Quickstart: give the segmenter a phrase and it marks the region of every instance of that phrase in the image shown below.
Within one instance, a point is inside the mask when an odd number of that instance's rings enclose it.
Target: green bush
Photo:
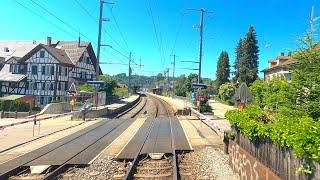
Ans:
[[[31,111],[30,110],[30,105],[28,103],[21,101],[13,101],[11,104],[10,111],[25,112]]]
[[[280,112],[273,114],[268,114],[264,111],[257,105],[253,104],[254,105],[250,105],[242,111],[238,110],[231,110],[226,113],[226,117],[230,122],[233,125],[242,133],[251,140],[256,140],[260,138],[270,138],[273,142],[285,147],[291,148],[298,157],[303,159],[307,159],[320,160],[320,121],[315,121],[310,117],[293,116],[293,114],[286,114],[287,110],[283,108]]]
[[[219,90],[218,94],[220,99],[228,104],[232,104],[231,99],[233,96],[235,92],[236,88],[235,88],[234,84],[227,82],[229,83],[222,84],[219,88]]]
[[[0,101],[0,111],[3,111],[5,107],[5,105],[3,101]]]
[[[212,109],[210,105],[205,104],[201,103],[201,105],[200,109],[201,113],[204,112],[212,112]]]
[[[43,109],[40,107],[35,106],[31,109],[34,111],[41,111]]]

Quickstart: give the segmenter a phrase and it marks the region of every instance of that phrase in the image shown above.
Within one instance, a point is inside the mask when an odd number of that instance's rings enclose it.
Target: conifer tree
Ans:
[[[219,57],[217,65],[216,78],[216,84],[218,88],[220,85],[225,83],[229,81],[230,72],[229,57],[227,52],[226,51],[222,51]]]
[[[239,62],[240,67],[239,76],[239,81],[242,82],[247,82],[245,83],[250,84],[253,82],[257,79],[258,79],[258,64],[259,66],[258,59],[258,55],[259,51],[258,42],[256,38],[256,33],[253,26],[250,26],[249,30],[243,42],[243,59]]]
[[[239,79],[241,69],[240,65],[241,61],[243,58],[243,41],[241,37],[240,40],[238,42],[236,49],[236,57],[234,67],[234,77],[233,79],[236,83]]]

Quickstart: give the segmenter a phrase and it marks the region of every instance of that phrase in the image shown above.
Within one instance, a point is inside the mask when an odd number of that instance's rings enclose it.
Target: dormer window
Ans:
[[[10,71],[13,73],[19,73],[19,65],[17,64],[11,64]]]
[[[40,58],[44,58],[45,56],[45,52],[46,51],[42,50],[40,52]]]

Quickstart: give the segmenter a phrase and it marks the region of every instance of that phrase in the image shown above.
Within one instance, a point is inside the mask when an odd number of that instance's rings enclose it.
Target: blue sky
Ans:
[[[225,50],[229,53],[230,61],[233,66],[236,43],[247,32],[250,25],[254,26],[256,30],[260,48],[259,63],[259,70],[266,68],[268,60],[274,58],[281,52],[287,52],[296,48],[298,43],[297,39],[309,28],[308,19],[313,5],[320,16],[320,1],[312,0],[299,1],[295,0],[270,0],[266,1],[248,0],[152,0],[116,0],[110,12],[110,5],[105,4],[104,17],[110,18],[110,22],[105,22],[103,26],[102,43],[111,45],[123,54],[133,51],[133,57],[137,63],[142,59],[143,68],[134,67],[133,74],[155,75],[167,68],[172,68],[172,58],[171,54],[175,53],[178,57],[176,75],[185,74],[198,71],[183,70],[179,68],[197,68],[197,64],[179,62],[185,60],[198,61],[199,37],[199,30],[192,27],[199,22],[199,12],[186,12],[185,8],[203,8],[214,13],[205,16],[204,33],[204,43],[202,73],[202,77],[214,78],[216,71],[216,62],[221,51]],[[81,8],[75,0],[32,0],[38,3],[73,27],[73,30],[28,0],[0,0],[0,13],[1,21],[0,40],[34,40],[44,39],[49,36],[56,40],[76,40],[80,33],[86,36],[81,36],[82,40],[92,41],[96,51],[98,26],[97,21],[99,14],[99,0],[76,0],[90,12],[91,17]],[[110,48],[106,47],[102,51],[100,62],[127,63],[127,59]],[[124,65],[106,65],[101,65],[104,73],[113,74],[128,72],[128,67]],[[17,3],[18,2],[33,10],[47,21],[33,14]],[[51,22],[65,31],[59,29],[46,21]],[[120,32],[117,27],[116,21],[120,28]],[[264,46],[270,44],[269,49]],[[150,16],[150,8],[152,13]]]

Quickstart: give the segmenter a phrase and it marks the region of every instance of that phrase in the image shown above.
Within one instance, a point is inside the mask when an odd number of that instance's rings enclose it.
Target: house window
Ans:
[[[291,74],[292,73],[287,73],[285,76],[288,81],[290,81],[292,79]]]
[[[43,64],[41,71],[41,74],[43,75],[47,74],[45,72],[46,68]]]
[[[50,85],[50,90],[54,90],[54,86],[52,82]]]
[[[81,72],[80,78],[85,79],[86,79],[86,72]]]
[[[42,95],[40,98],[40,104],[44,104],[44,97]]]
[[[40,53],[40,58],[44,58],[45,56],[45,51],[41,50]]]
[[[33,90],[37,90],[37,83],[33,83]]]
[[[32,67],[32,75],[37,75],[37,70],[38,72],[37,67],[36,65],[32,65],[31,69]]]
[[[17,64],[11,64],[10,69],[11,72],[14,73],[19,73],[19,65]]]
[[[54,66],[51,66],[51,75],[54,75]]]
[[[41,85],[41,89],[44,90],[45,90],[45,83],[42,83]]]
[[[58,70],[60,77],[62,73],[62,71],[61,73],[62,69],[61,66],[58,66]]]
[[[61,90],[61,83],[58,82],[57,85],[58,83],[58,90]]]
[[[68,76],[68,68],[66,66],[65,71],[65,76]]]
[[[87,64],[90,64],[90,59],[91,58],[87,57]]]
[[[65,89],[67,92],[68,88],[68,83],[65,83]]]

